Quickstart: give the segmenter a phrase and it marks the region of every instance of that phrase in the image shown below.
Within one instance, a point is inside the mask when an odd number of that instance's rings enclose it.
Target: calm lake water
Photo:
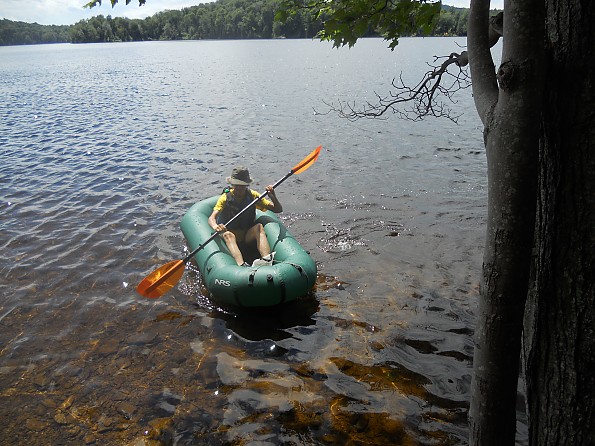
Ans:
[[[324,101],[375,101],[375,92],[385,94],[396,75],[415,83],[435,56],[457,51],[465,39],[404,39],[393,53],[378,39],[365,39],[349,50],[314,41],[209,41],[0,47],[0,374],[0,444],[203,445],[466,445],[474,330],[486,214],[486,163],[480,123],[474,108],[470,89],[460,92],[452,109],[461,116],[458,126],[445,119],[415,123],[396,119],[349,122],[325,111]],[[178,224],[185,211],[197,200],[219,193],[233,165],[248,165],[258,190],[280,178],[320,143],[324,148],[316,165],[278,188],[287,226],[318,263],[319,275],[314,292],[296,304],[274,310],[239,314],[215,307],[201,289],[198,276],[190,269],[175,290],[158,300],[143,299],[134,292],[135,285],[155,267],[183,256],[187,249]]]

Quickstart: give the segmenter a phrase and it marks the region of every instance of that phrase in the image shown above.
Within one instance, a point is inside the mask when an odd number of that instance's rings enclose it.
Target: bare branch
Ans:
[[[449,56],[434,57],[434,65],[428,65],[433,69],[427,72],[419,83],[413,87],[406,86],[401,77],[392,81],[392,89],[386,96],[382,96],[375,92],[377,103],[366,102],[361,108],[356,107],[356,103],[347,103],[339,100],[335,103],[323,102],[330,109],[323,113],[314,110],[316,114],[327,114],[334,112],[351,121],[355,121],[362,118],[385,118],[388,113],[396,114],[399,118],[418,122],[428,116],[439,117],[445,117],[456,123],[460,115],[454,115],[448,103],[455,103],[453,96],[460,90],[465,89],[471,86],[471,79],[468,69],[468,55],[466,50],[459,53],[452,52]],[[494,46],[503,34],[503,12],[489,18],[489,43],[490,47]],[[441,64],[437,65],[440,60],[444,60]]]
[[[315,110],[315,114],[326,114],[334,112],[351,121],[355,121],[362,118],[385,118],[388,112],[395,114],[400,118],[414,121],[418,121],[428,116],[439,117],[445,117],[456,123],[460,115],[454,115],[447,102],[454,103],[453,95],[460,90],[468,88],[471,84],[471,79],[467,68],[468,62],[467,51],[460,53],[452,53],[448,56],[435,57],[434,64],[443,59],[445,60],[439,65],[429,65],[433,69],[427,72],[419,83],[413,87],[408,87],[401,77],[393,79],[392,84],[393,89],[386,96],[382,96],[375,92],[377,103],[368,102],[360,109],[356,109],[356,104],[339,101],[335,104],[324,102],[329,108],[327,112],[321,113]]]

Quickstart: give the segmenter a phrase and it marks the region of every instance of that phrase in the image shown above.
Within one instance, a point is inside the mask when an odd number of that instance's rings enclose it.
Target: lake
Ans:
[[[364,39],[351,49],[333,49],[331,44],[305,40],[160,42],[0,47],[0,245],[3,255],[0,271],[0,444],[353,445],[466,445],[474,331],[486,218],[487,181],[481,124],[475,111],[470,89],[460,91],[452,108],[460,117],[457,125],[444,118],[415,122],[396,119],[348,121],[328,111],[325,101],[360,105],[388,93],[393,77],[416,83],[434,57],[459,50],[465,38],[403,39],[393,53],[381,39]],[[286,225],[317,262],[319,273],[313,294],[282,308],[240,314],[214,305],[201,287],[198,273],[190,268],[176,288],[158,300],[142,299],[134,286],[155,268],[188,253],[178,223],[193,202],[220,193],[234,165],[248,165],[258,191],[279,179],[319,144],[324,147],[318,160],[308,171],[287,180],[277,191]],[[519,425],[521,442],[527,430]]]

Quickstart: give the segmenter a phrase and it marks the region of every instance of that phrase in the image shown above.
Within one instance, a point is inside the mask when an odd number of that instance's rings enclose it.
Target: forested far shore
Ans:
[[[178,10],[168,10],[144,19],[131,19],[99,15],[90,19],[80,21],[73,25],[43,25],[12,21],[5,19],[0,20],[0,45],[12,45],[58,43],[82,43],[166,40],[233,39],[314,38],[323,25],[306,11],[301,12],[282,23],[274,19],[281,0],[219,0],[211,3],[206,3]],[[432,35],[437,36],[465,36],[467,32],[467,21],[469,10],[444,5]],[[373,30],[369,30],[368,36],[379,36]]]
[[[62,43],[71,42],[70,33],[73,25],[42,25],[35,23],[31,23],[12,21],[5,19],[0,19],[0,45],[15,45],[34,44],[57,43]]]

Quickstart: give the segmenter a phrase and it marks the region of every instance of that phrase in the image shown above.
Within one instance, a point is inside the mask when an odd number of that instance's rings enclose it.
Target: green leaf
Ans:
[[[98,5],[102,6],[101,5],[101,0],[94,0],[84,5],[85,8],[92,8]]]

